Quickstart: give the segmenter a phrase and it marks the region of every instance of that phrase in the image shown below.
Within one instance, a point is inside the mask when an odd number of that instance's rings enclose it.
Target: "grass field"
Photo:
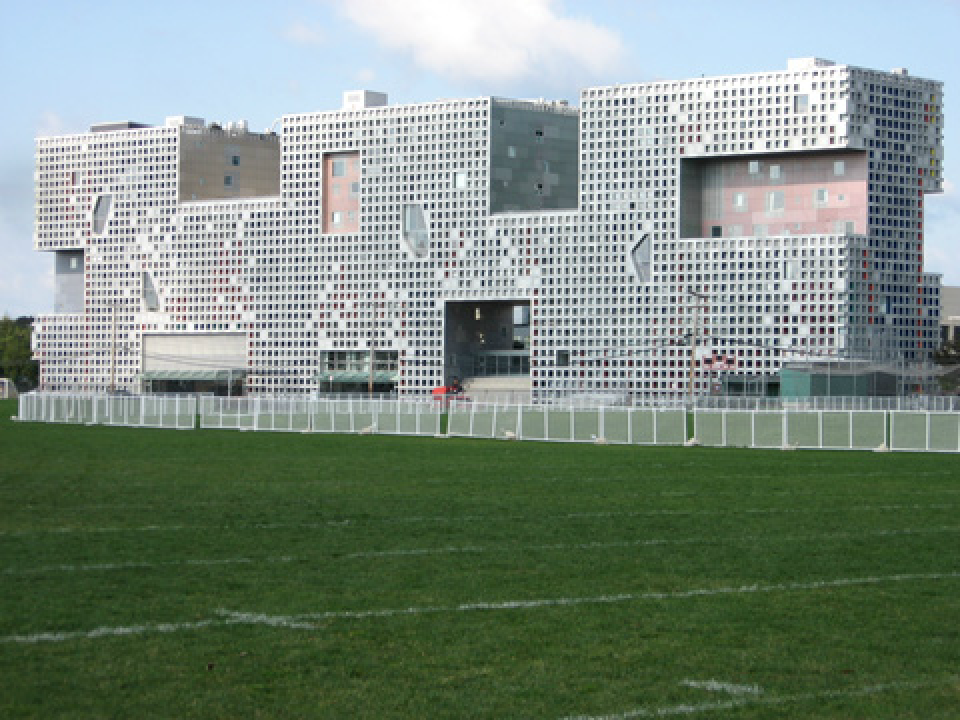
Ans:
[[[398,437],[155,430],[11,423],[16,405],[3,401],[0,415],[0,717],[353,718],[959,718],[960,701],[960,456],[605,446]]]

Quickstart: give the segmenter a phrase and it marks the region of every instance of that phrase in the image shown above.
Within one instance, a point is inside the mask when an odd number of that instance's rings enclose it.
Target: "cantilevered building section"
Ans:
[[[342,110],[283,116],[278,135],[250,133],[243,122],[220,126],[189,117],[170,118],[162,128],[123,122],[100,126],[83,135],[38,139],[36,248],[56,253],[56,314],[39,319],[34,343],[47,388],[174,387],[169,384],[237,377],[248,392],[365,390],[371,375],[378,389],[416,395],[453,379],[529,391],[539,400],[560,394],[677,395],[689,390],[691,338],[697,345],[693,390],[705,393],[721,373],[772,375],[787,360],[838,356],[909,362],[928,358],[938,339],[939,279],[922,271],[924,194],[941,191],[943,90],[938,82],[807,59],[790,62],[787,71],[586,89],[577,110],[562,103],[479,98],[392,107],[382,93],[347,93]]]

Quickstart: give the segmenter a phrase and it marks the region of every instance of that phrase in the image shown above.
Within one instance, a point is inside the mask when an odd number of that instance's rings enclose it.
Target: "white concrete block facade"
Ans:
[[[691,331],[698,328],[701,359],[721,359],[726,373],[773,374],[784,360],[814,356],[851,356],[911,360],[926,358],[938,342],[939,278],[923,272],[923,197],[942,188],[942,85],[933,81],[807,59],[790,62],[786,71],[585,89],[578,110],[560,104],[476,98],[404,106],[351,104],[350,109],[284,116],[275,139],[232,130],[242,168],[249,143],[277,142],[280,164],[277,191],[252,197],[183,198],[180,156],[207,136],[197,124],[126,128],[37,140],[37,250],[83,254],[83,312],[42,316],[34,337],[46,388],[101,390],[109,385],[114,311],[118,317],[117,385],[134,387],[151,360],[142,350],[144,334],[245,334],[248,342],[247,385],[250,392],[301,392],[324,388],[320,380],[328,354],[388,350],[397,354],[399,393],[422,394],[460,372],[445,343],[448,304],[495,301],[530,303],[530,382],[535,398],[558,392],[677,395],[688,391]],[[702,393],[715,378],[709,366],[699,361],[693,388]],[[564,196],[566,181],[578,189]]]

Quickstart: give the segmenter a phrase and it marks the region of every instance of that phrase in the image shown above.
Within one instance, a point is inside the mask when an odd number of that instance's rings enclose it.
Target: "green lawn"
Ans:
[[[706,718],[958,718],[960,712],[960,456],[577,445],[400,437],[158,430],[11,423],[16,404],[0,403],[0,717],[437,718],[701,717]]]

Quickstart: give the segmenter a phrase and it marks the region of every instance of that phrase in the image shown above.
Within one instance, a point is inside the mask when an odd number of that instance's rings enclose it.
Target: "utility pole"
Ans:
[[[691,344],[690,367],[688,390],[690,405],[693,406],[694,396],[694,388],[699,332],[699,315],[700,303],[707,300],[708,296],[691,288],[688,288],[688,294],[694,297],[693,312],[693,325],[691,333]]]
[[[115,394],[116,390],[116,367],[117,345],[117,307],[115,303],[112,306],[112,331],[111,354],[111,369],[110,394]]]
[[[375,337],[376,329],[377,309],[376,300],[374,300],[371,310],[371,325],[369,343],[369,350],[370,354],[369,361],[368,396],[372,400],[374,392],[375,374]]]

